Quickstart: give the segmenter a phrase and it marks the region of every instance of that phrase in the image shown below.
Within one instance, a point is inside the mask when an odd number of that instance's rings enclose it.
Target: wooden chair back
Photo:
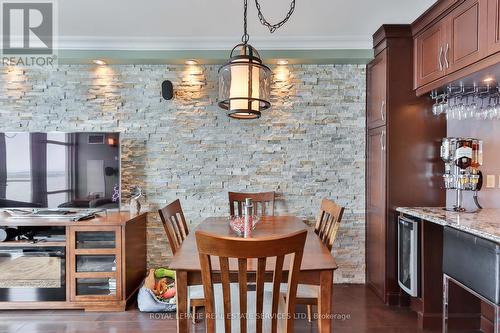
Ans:
[[[344,208],[338,205],[334,202],[326,198],[324,198],[321,203],[320,212],[315,227],[315,232],[326,246],[330,250],[331,250],[337,234],[343,214]]]
[[[248,198],[252,199],[254,208],[253,215],[268,216],[274,216],[274,212],[275,192],[271,192],[251,193],[229,192],[230,216],[242,216],[244,213],[244,207],[245,199]],[[237,215],[235,209],[235,205],[237,209]],[[269,211],[266,210],[269,208]]]
[[[220,277],[222,288],[224,328],[226,333],[231,333],[231,327],[230,264],[229,258],[236,258],[238,263],[237,267],[239,290],[239,302],[240,316],[235,316],[240,318],[240,332],[247,333],[247,314],[255,309],[247,309],[247,294],[248,290],[247,279],[247,269],[248,259],[256,259],[256,287],[255,332],[261,333],[263,329],[263,322],[264,286],[267,257],[276,257],[273,272],[271,313],[272,314],[271,325],[273,333],[278,332],[278,306],[280,299],[280,285],[282,281],[284,260],[286,255],[291,255],[288,273],[288,289],[286,297],[285,315],[290,314],[285,322],[286,329],[280,332],[293,332],[298,276],[300,269],[307,232],[303,230],[283,237],[273,237],[255,240],[251,239],[224,237],[218,237],[202,231],[196,231],[196,236],[206,303],[205,302],[207,333],[215,333],[215,316],[220,315],[215,313],[214,294],[214,280],[218,278],[214,273],[213,264],[217,260],[213,257],[218,257]]]
[[[188,236],[189,232],[180,202],[178,199],[159,210],[159,214],[165,231],[167,235],[170,246],[173,254],[175,254],[180,247],[187,236]]]

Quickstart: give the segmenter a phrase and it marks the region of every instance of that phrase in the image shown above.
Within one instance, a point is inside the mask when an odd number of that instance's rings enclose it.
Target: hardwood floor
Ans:
[[[175,332],[176,328],[175,315],[141,313],[132,305],[130,311],[118,313],[92,313],[75,310],[11,311],[0,311],[0,333],[43,333],[78,332],[111,333],[132,332],[136,333],[145,332],[151,333],[162,332]],[[416,315],[405,308],[387,307],[369,290],[363,285],[335,285],[333,290],[335,320],[334,321],[334,333],[411,333],[424,332],[416,328]],[[297,320],[296,332],[317,332],[316,322],[308,323],[305,319],[305,308],[298,306],[304,319]],[[204,323],[198,323],[192,332],[204,332]]]

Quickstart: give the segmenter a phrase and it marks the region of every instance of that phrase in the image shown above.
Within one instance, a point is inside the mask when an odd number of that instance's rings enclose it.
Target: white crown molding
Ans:
[[[113,37],[91,36],[59,36],[57,45],[59,49],[78,50],[225,50],[230,49],[241,40],[237,37],[235,38],[229,37],[129,37],[117,36]],[[372,40],[371,36],[358,35],[340,35],[331,37],[321,36],[307,36],[251,37],[250,43],[258,49],[269,50],[292,49],[299,50],[330,49],[372,49]]]

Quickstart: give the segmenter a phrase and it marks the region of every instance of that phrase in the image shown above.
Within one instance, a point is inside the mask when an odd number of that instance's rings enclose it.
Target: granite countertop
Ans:
[[[418,218],[445,226],[449,226],[495,242],[500,244],[500,209],[483,209],[475,213],[462,213],[447,211],[440,207],[397,207],[396,211]]]

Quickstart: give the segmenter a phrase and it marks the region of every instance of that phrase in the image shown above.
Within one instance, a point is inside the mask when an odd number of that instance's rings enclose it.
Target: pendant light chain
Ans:
[[[249,40],[249,35],[247,32],[247,9],[248,3],[247,5],[247,0],[244,0],[244,33],[242,37],[242,42],[245,44],[247,44]]]
[[[269,29],[270,33],[273,33],[287,22],[293,13],[295,9],[296,0],[291,0],[290,8],[287,14],[283,20],[275,24],[272,24],[267,21],[262,12],[261,6],[258,0],[255,0],[256,7],[258,12],[258,17],[262,25],[266,26]],[[245,44],[247,44],[249,40],[249,35],[247,31],[247,14],[248,0],[244,0],[244,32],[241,40]]]
[[[264,16],[262,12],[260,4],[259,4],[258,0],[254,0],[258,11],[258,16],[260,21],[262,25],[266,26],[269,29],[270,33],[274,33],[277,29],[284,25],[289,19],[293,13],[295,8],[295,0],[292,0],[291,3],[289,11],[283,20],[275,24],[272,24],[267,21]]]

